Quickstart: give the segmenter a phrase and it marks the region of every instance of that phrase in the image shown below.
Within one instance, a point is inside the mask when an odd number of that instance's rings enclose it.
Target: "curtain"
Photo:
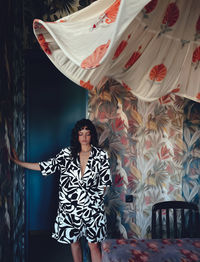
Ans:
[[[90,90],[96,87],[103,77],[106,77],[117,80],[125,89],[129,90],[137,97],[146,101],[153,101],[159,98],[165,100],[172,93],[200,102],[200,7],[199,0],[154,0],[150,1],[146,0],[99,0],[84,9],[54,22],[45,22],[36,18],[33,24],[34,32],[42,48],[57,68],[65,75],[76,83]]]

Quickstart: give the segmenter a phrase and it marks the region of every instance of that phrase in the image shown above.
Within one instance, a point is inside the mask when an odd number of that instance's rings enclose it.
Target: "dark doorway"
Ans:
[[[42,51],[36,50],[26,52],[25,56],[26,102],[26,160],[32,162],[38,162],[54,156],[63,148],[69,145],[71,130],[77,120],[86,117],[87,111],[87,91],[75,84],[58,71]],[[36,261],[38,262],[43,261],[70,262],[69,246],[62,245],[51,239],[51,233],[56,215],[58,191],[58,177],[55,176],[43,177],[40,172],[32,171],[26,171],[25,184],[26,199],[25,204],[26,232],[25,244],[26,250],[26,262]],[[69,258],[66,260],[66,253]]]

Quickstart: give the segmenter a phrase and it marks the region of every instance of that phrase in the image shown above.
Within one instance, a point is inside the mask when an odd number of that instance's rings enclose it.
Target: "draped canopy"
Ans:
[[[118,81],[135,95],[140,98],[147,101],[151,101],[161,98],[165,100],[171,92],[176,94],[200,102],[200,5],[199,0],[108,0],[99,0],[84,9],[54,22],[45,22],[35,18],[33,25],[34,32],[42,48],[53,63],[63,74],[76,83],[90,90],[97,86],[103,77],[113,78]]]

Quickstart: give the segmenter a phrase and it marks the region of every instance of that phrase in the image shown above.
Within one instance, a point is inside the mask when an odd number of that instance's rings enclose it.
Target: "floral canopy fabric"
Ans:
[[[175,93],[180,96],[188,98],[198,102],[200,101],[200,5],[199,0],[181,0],[177,1],[171,0],[98,0],[86,8],[71,15],[62,18],[54,22],[45,22],[35,18],[33,25],[34,32],[42,48],[53,63],[62,73],[77,84],[90,90],[97,86],[104,77],[113,78],[119,82],[136,96],[147,101],[152,101],[159,98],[166,99],[170,93]]]

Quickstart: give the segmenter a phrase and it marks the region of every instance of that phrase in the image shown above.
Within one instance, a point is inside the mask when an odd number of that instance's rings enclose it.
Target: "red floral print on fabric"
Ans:
[[[133,256],[133,258],[131,258],[127,261],[130,262],[137,262],[135,261],[140,262],[145,262],[149,261],[149,256],[147,252],[135,249],[131,250],[131,252]],[[135,244],[134,246],[136,246]]]
[[[192,62],[196,64],[195,69],[195,71],[198,67],[200,62],[200,46],[196,48],[193,53]]]
[[[34,29],[36,30],[41,29],[45,29],[46,30],[44,26],[41,24],[40,25],[39,19],[34,19],[33,26]]]
[[[193,244],[195,247],[200,248],[200,241],[197,241],[193,242]]]
[[[119,56],[125,48],[127,46],[128,42],[129,38],[130,40],[131,35],[128,35],[128,39],[126,40],[122,40],[118,47],[117,48],[114,55],[112,59],[113,60],[119,57]]]
[[[163,96],[160,98],[159,99],[160,104],[166,104],[171,102],[172,100],[171,94],[173,93],[177,93],[181,90],[180,89],[178,86],[176,89],[174,89],[169,93],[164,96]]]
[[[140,50],[142,46],[140,46],[137,51],[134,52],[128,61],[125,65],[125,68],[128,69],[129,68],[138,60],[141,55],[142,54],[138,51]]]
[[[193,53],[193,55],[192,62],[196,63],[196,62],[200,61],[200,46],[198,47],[197,47]]]
[[[194,38],[195,41],[199,39],[200,39],[200,15],[196,23],[196,32]]]
[[[125,239],[117,239],[116,242],[118,245],[122,245],[127,243]]]
[[[47,42],[46,42],[44,37],[43,34],[39,34],[38,37],[38,41],[41,47],[46,54],[51,55],[51,50],[50,50]]]
[[[80,86],[81,86],[86,89],[91,90],[95,87],[94,86],[90,84],[90,80],[86,82],[85,82],[82,80],[80,80]]]
[[[159,82],[163,80],[165,77],[167,73],[167,69],[164,64],[160,64],[155,66],[154,66],[150,72],[149,77],[151,80]]]
[[[200,92],[199,92],[196,97],[196,98],[200,100]]]
[[[124,82],[122,82],[122,86],[128,91],[131,91],[131,88]]]
[[[168,27],[172,27],[176,22],[178,20],[179,14],[179,10],[176,4],[177,3],[170,3],[168,6],[163,19],[162,24],[164,24],[168,26]]]
[[[200,32],[200,15],[199,17],[196,24],[196,31],[199,32]]]
[[[94,68],[99,66],[99,63],[105,54],[110,44],[110,40],[109,39],[107,43],[100,46],[95,49],[95,50],[92,54],[82,61],[81,66],[83,68],[87,69]]]
[[[157,4],[158,0],[151,0],[144,8],[146,14],[151,13],[155,8]]]
[[[147,247],[153,250],[153,251],[158,252],[158,244],[155,242],[149,242],[151,243],[147,243]]]
[[[119,8],[121,0],[116,0],[105,12],[105,17],[106,15],[107,19],[105,19],[105,21],[107,24],[111,24],[111,23],[115,22]]]

